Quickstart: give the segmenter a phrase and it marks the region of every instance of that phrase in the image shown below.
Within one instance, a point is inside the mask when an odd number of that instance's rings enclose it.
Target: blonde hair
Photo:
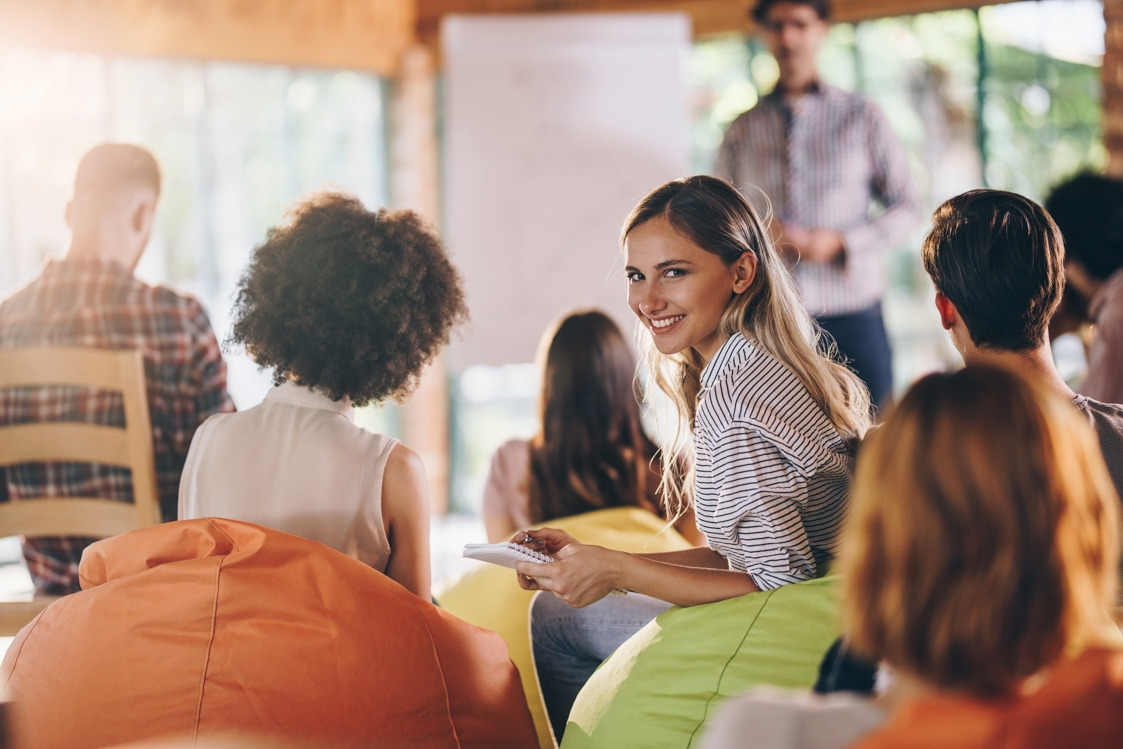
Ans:
[[[844,631],[856,649],[938,688],[988,695],[1005,694],[1074,644],[1105,644],[1101,629],[1116,586],[1118,501],[1094,433],[1073,406],[1016,373],[1001,368],[972,366],[955,373],[928,375],[912,387],[882,427],[873,431],[860,450],[851,509],[839,556]]]
[[[710,176],[694,176],[669,182],[651,192],[635,207],[623,225],[621,245],[635,228],[654,218],[664,217],[677,232],[731,266],[744,252],[752,252],[757,260],[756,273],[747,291],[732,298],[719,324],[719,332],[725,339],[737,332],[754,341],[760,348],[790,369],[845,440],[855,445],[870,426],[870,402],[868,390],[858,377],[839,362],[832,343],[825,354],[819,347],[820,332],[802,304],[790,273],[781,261],[759,215],[734,186]],[[650,335],[639,334],[638,344],[653,381],[675,403],[677,420],[662,444],[663,455],[683,456],[683,460],[664,460],[662,496],[669,517],[679,515],[690,506],[693,480],[692,434],[703,361],[693,348],[667,356],[656,351]]]

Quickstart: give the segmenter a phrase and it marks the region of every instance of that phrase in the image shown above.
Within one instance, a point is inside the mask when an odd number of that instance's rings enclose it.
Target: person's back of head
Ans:
[[[392,398],[402,400],[417,386],[423,368],[449,339],[452,328],[467,318],[459,274],[449,261],[437,233],[411,210],[367,210],[356,197],[327,191],[302,200],[289,211],[287,223],[270,229],[265,242],[256,248],[238,286],[230,342],[245,345],[248,354],[262,367],[271,367],[276,385],[291,379],[304,386],[320,390],[336,401],[347,397],[357,406]]]
[[[139,146],[123,143],[102,143],[89,150],[80,161],[75,176],[73,194],[67,206],[66,217],[72,233],[69,256],[111,259],[131,270],[136,265],[151,233],[156,205],[161,190],[161,177],[158,163],[150,152]]]
[[[983,350],[1026,351],[1044,343],[1049,323],[1059,303],[1063,284],[1064,243],[1055,224],[1042,207],[1022,196],[1001,190],[972,190],[947,200],[933,213],[933,226],[923,242],[923,263],[938,292],[954,304],[974,344]]]
[[[636,381],[636,358],[615,321],[597,309],[568,314],[543,336],[540,352],[542,387],[539,404],[540,428],[532,443],[530,497],[532,519],[539,521],[563,517],[604,507],[635,505],[654,509],[657,503],[647,474],[656,449],[643,430]]]
[[[1104,280],[1123,266],[1123,180],[1090,172],[1083,172],[1054,187],[1046,199],[1045,208],[1059,228],[1065,242],[1067,260],[1078,262],[1089,275],[1098,280]]]
[[[90,149],[80,161],[75,174],[73,196],[78,197],[108,198],[116,194],[139,188],[151,191],[158,195],[161,188],[161,177],[159,167],[153,155],[142,147],[125,143],[102,143]]]
[[[839,560],[845,634],[863,655],[882,659],[897,671],[933,688],[984,696],[1006,694],[1067,651],[1105,643],[1106,609],[1114,600],[1118,551],[1117,499],[1091,428],[1066,401],[1049,393],[1039,382],[1000,367],[970,366],[955,373],[929,375],[913,385],[881,428],[873,431],[859,454],[851,511]]]

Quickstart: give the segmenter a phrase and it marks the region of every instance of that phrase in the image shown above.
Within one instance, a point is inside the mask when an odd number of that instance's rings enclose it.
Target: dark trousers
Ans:
[[[883,408],[890,403],[892,395],[892,355],[881,309],[881,304],[877,303],[872,307],[862,311],[843,315],[818,317],[817,321],[821,327],[836,344],[839,352],[849,368],[865,382],[870,391],[871,403],[876,407]]]

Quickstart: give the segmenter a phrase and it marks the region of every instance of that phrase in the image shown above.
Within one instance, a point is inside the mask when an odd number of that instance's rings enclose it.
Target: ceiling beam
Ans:
[[[691,16],[695,37],[704,37],[727,33],[748,33],[754,28],[749,15],[757,0],[418,0],[418,37],[430,45],[438,39],[440,19],[448,14],[514,14],[547,13],[642,12],[682,12]],[[985,2],[974,0],[833,0],[835,20],[842,22],[853,22],[878,18],[954,9],[973,8],[1011,0],[992,0]]]
[[[367,70],[386,76],[395,76],[404,50],[419,40],[436,49],[441,18],[450,14],[504,14],[608,12],[684,12],[691,16],[695,37],[752,31],[749,11],[757,0],[0,0],[0,47],[32,47],[95,53],[224,60]],[[969,0],[833,0],[837,21],[852,21],[991,4]]]
[[[402,52],[415,41],[416,0],[0,0],[0,47],[34,47],[79,52],[224,60],[366,70],[388,76],[396,74]]]

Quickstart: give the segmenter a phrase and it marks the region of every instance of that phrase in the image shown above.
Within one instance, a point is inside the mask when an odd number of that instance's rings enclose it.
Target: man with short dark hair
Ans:
[[[0,303],[0,348],[43,346],[84,346],[113,349],[140,349],[143,353],[160,503],[164,520],[175,520],[180,474],[195,430],[211,413],[234,410],[226,389],[226,368],[205,312],[195,299],[138,280],[132,275],[151,234],[160,187],[160,169],[150,152],[130,144],[108,143],[94,147],[80,161],[65,216],[72,236],[65,258],[50,260],[38,277]],[[132,486],[127,469],[99,465],[52,463],[15,465],[0,470],[0,502],[45,495],[103,497],[131,502]],[[81,393],[61,388],[20,388],[0,391],[0,420],[7,423],[61,419],[116,425],[125,423],[120,393]],[[53,595],[78,590],[77,570],[83,548],[95,539],[67,538],[26,539],[23,551],[36,589]]]
[[[941,322],[966,364],[989,362],[1011,367],[1039,380],[1082,412],[1096,429],[1105,462],[1118,492],[1123,496],[1123,406],[1102,403],[1072,391],[1055,368],[1047,330],[1059,303],[1064,285],[1065,248],[1059,229],[1042,207],[1018,194],[994,190],[972,190],[948,200],[934,212],[932,229],[924,240],[922,261],[936,288],[935,302]]]
[[[1113,403],[1123,403],[1123,180],[1085,171],[1056,186],[1045,200],[1045,207],[1063,234],[1066,246],[1064,308],[1078,322],[1088,322],[1096,327],[1088,349],[1088,370],[1079,391],[1092,398]]]
[[[779,80],[774,90],[730,124],[718,153],[713,173],[735,184],[762,214],[771,206],[774,233],[802,291],[806,308],[835,340],[849,364],[868,385],[874,405],[889,402],[892,390],[891,352],[880,305],[885,286],[884,252],[905,240],[921,219],[904,153],[879,108],[865,97],[829,86],[820,81],[816,56],[828,32],[831,12],[828,0],[760,0],[751,13],[779,67]]]

